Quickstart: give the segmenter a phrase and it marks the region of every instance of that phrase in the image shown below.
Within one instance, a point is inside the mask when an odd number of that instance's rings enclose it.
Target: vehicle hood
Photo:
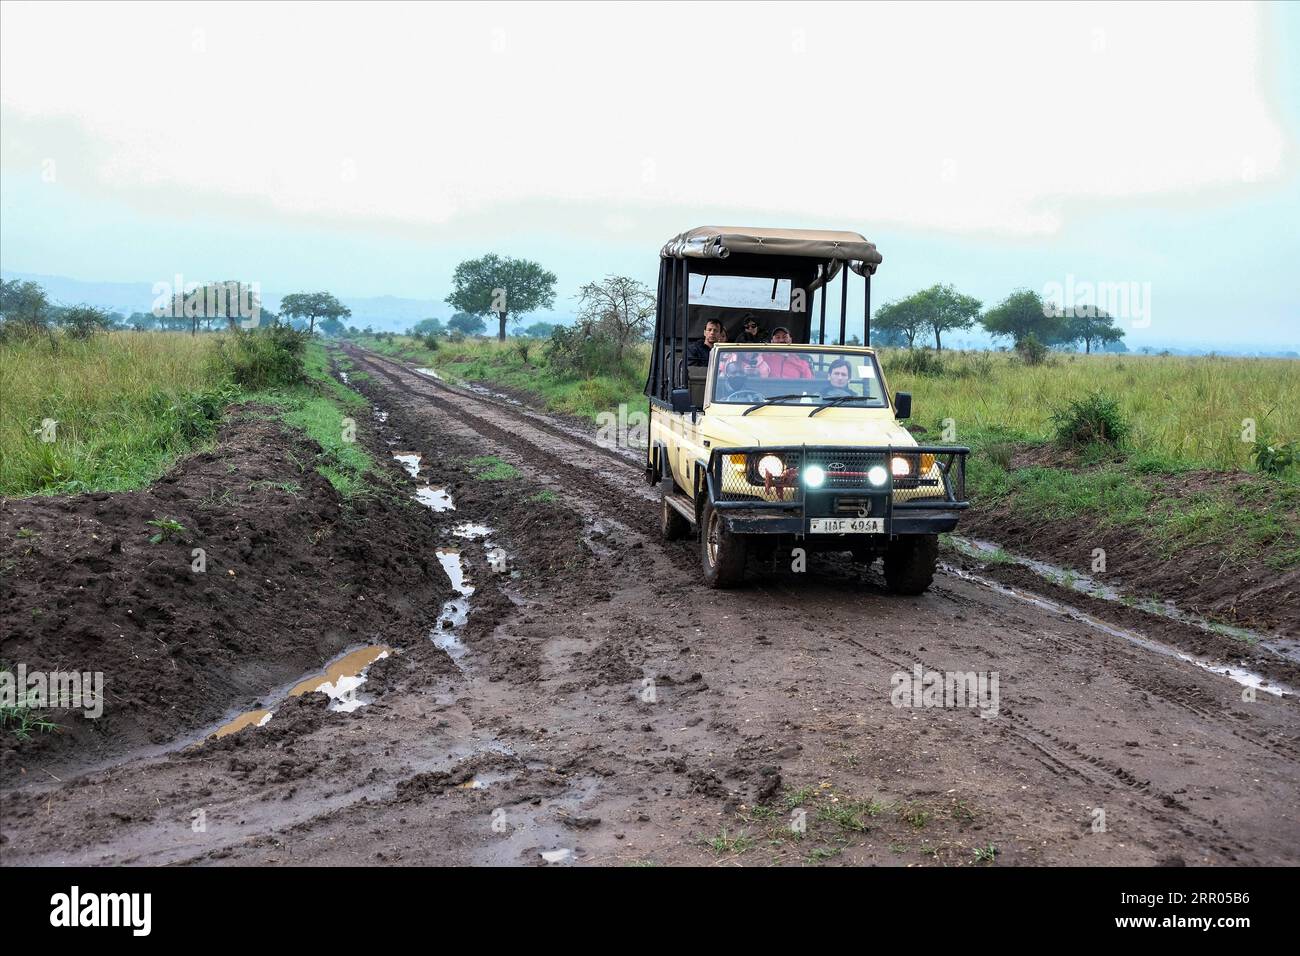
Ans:
[[[807,408],[782,408],[778,414],[772,414],[774,409],[765,407],[745,417],[740,414],[718,414],[712,409],[702,421],[703,432],[714,447],[737,446],[824,445],[862,446],[888,445],[897,446],[913,446],[917,444],[912,435],[887,412],[877,416],[841,409],[830,409],[809,419]]]

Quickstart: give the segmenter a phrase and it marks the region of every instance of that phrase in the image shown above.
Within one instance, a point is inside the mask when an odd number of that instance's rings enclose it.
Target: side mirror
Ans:
[[[895,413],[896,419],[907,419],[911,417],[912,395],[908,392],[900,392],[895,393],[894,397]]]
[[[673,413],[682,414],[691,411],[691,398],[689,388],[679,388],[671,390],[671,404]]]

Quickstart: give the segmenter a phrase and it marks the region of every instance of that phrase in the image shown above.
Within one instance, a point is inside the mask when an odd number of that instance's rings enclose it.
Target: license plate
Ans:
[[[837,534],[854,533],[884,533],[884,518],[810,518],[810,533],[833,533]]]

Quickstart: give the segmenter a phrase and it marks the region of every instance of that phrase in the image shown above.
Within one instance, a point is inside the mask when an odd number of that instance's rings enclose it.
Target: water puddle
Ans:
[[[414,497],[417,501],[436,512],[443,512],[456,509],[452,496],[443,488],[434,488],[430,486],[425,486],[416,490]]]
[[[1092,597],[1125,605],[1212,633],[1245,641],[1289,661],[1300,663],[1300,639],[1266,634],[1214,622],[1180,609],[1171,602],[1145,598],[1133,598],[1125,595],[1119,590],[1080,573],[1031,558],[1009,552],[994,542],[949,535],[953,547],[962,554],[980,560],[1001,563],[1012,563],[1026,568],[1052,583]]]
[[[462,383],[465,388],[475,394],[494,399],[498,401],[502,401],[515,406],[523,406],[522,402],[504,393],[498,392],[481,385],[473,383],[466,382]]]
[[[383,410],[378,407],[373,407],[373,416],[381,425],[387,422],[389,413],[385,410]]]
[[[487,525],[468,522],[464,522],[455,526],[452,531],[453,535],[471,540],[478,540],[487,537],[493,530]]]
[[[467,621],[470,607],[469,599],[476,589],[467,581],[463,560],[459,550],[448,548],[439,548],[435,552],[453,588],[458,596],[446,602],[432,631],[429,636],[435,645],[446,652],[458,664],[467,651],[457,632]]]
[[[1272,682],[1261,675],[1242,668],[1219,664],[1204,660],[1136,633],[1111,625],[1068,605],[1059,604],[1047,598],[1006,585],[941,562],[939,566],[942,571],[1055,614],[1065,616],[1109,635],[1129,642],[1148,651],[1185,662],[1202,669],[1228,678],[1242,685],[1280,698],[1296,695],[1295,689]]]
[[[339,375],[344,384],[350,384],[349,374],[345,371],[339,371]]]
[[[431,368],[416,368],[415,371],[420,374],[430,377],[436,380],[443,381],[442,376],[433,369]]]
[[[282,700],[314,692],[325,693],[330,699],[328,710],[335,712],[349,713],[371,702],[365,695],[358,694],[358,690],[365,682],[367,669],[376,661],[387,657],[392,649],[384,645],[373,645],[348,652],[327,665],[323,672],[308,677],[292,685],[285,694],[277,696]],[[267,708],[244,713],[218,728],[210,737],[219,739],[249,726],[263,726],[273,717],[273,710]]]
[[[392,457],[399,462],[412,478],[418,477],[422,455],[416,452],[394,452]]]

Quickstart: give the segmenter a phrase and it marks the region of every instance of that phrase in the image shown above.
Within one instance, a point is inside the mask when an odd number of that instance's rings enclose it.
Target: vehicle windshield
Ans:
[[[851,408],[879,408],[888,406],[875,356],[832,349],[803,348],[741,349],[716,346],[718,364],[712,399],[716,403],[753,405],[759,403],[818,406],[836,404]]]

